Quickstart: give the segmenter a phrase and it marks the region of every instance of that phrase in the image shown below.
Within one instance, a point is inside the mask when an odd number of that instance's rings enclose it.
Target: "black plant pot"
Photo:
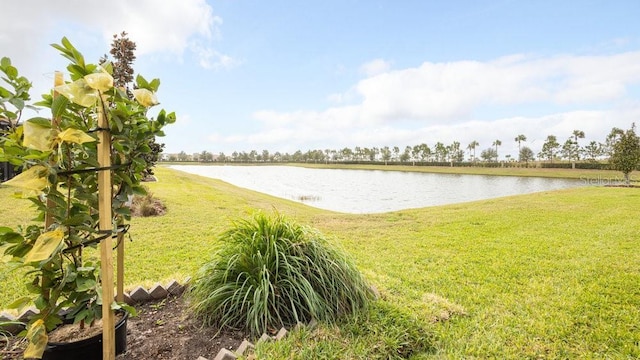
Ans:
[[[63,343],[49,342],[43,356],[42,360],[101,360],[103,352],[102,339],[102,332],[92,337],[74,342],[67,342]],[[115,325],[115,329],[116,355],[126,351],[126,335],[127,331],[126,326],[128,317],[128,313],[124,311],[124,315]]]

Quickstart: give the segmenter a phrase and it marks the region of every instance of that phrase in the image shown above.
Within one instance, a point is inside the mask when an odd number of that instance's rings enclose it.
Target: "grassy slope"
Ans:
[[[168,203],[169,213],[161,218],[135,219],[132,228],[133,243],[127,242],[127,284],[132,285],[184,277],[195,273],[215,245],[215,237],[228,223],[228,219],[257,209],[271,209],[274,205],[282,213],[314,226],[335,238],[354,258],[370,280],[379,287],[387,300],[409,310],[427,322],[431,320],[429,309],[434,294],[462,307],[467,315],[432,324],[437,341],[434,357],[524,358],[550,357],[591,358],[638,356],[640,312],[640,245],[638,241],[640,193],[638,189],[608,188],[583,188],[376,215],[347,215],[328,212],[234,187],[222,182],[160,168],[157,172],[161,181],[149,185],[153,192]],[[0,225],[15,225],[24,207],[2,200]],[[1,283],[0,309],[15,295],[5,285],[19,280]],[[0,188],[0,196],[6,200],[7,189]]]

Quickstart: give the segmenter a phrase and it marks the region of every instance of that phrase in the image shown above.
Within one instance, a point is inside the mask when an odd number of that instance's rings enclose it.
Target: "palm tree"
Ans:
[[[470,152],[470,155],[472,150],[473,152],[473,156],[472,160],[475,161],[476,159],[476,152],[475,154],[476,147],[480,146],[479,145],[479,142],[475,140],[473,140],[467,147],[467,148]]]
[[[527,139],[525,135],[521,134],[515,138],[515,140],[518,144],[518,153],[520,153],[521,147],[521,142],[527,141]]]
[[[501,146],[502,144],[501,140],[495,140],[492,145],[496,147],[495,148],[496,162],[498,159],[498,146]]]

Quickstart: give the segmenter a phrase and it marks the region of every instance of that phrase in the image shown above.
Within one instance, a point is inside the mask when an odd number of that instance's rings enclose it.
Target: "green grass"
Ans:
[[[256,349],[257,359],[403,359],[415,355],[433,353],[433,336],[426,324],[418,320],[407,311],[387,302],[377,301],[365,311],[349,317],[335,325],[321,323],[316,328],[302,327],[290,333],[285,341],[262,343]]]
[[[386,304],[411,317],[429,330],[434,345],[422,354],[412,354],[416,358],[563,358],[624,359],[640,357],[640,242],[639,189],[593,187],[547,192],[468,203],[372,215],[347,215],[314,209],[300,204],[237,188],[223,182],[160,168],[156,172],[161,181],[148,185],[154,194],[165,201],[169,212],[161,218],[135,218],[131,231],[134,241],[127,242],[126,281],[130,286],[193,276],[216,245],[216,236],[229,225],[229,219],[250,214],[255,210],[277,208],[279,212],[304,224],[316,227],[352,256],[369,281],[379,288]],[[346,329],[325,328],[328,343],[314,351],[312,341],[301,341],[306,358],[340,358],[339,349],[349,349],[352,343],[335,334]],[[0,225],[13,225],[30,217],[25,204],[7,198],[9,190],[0,187],[2,217]],[[19,280],[11,277],[0,283],[0,309],[20,294]],[[384,337],[362,338],[366,347],[383,346]],[[294,348],[298,338],[293,336],[278,346]],[[351,358],[366,358],[353,351]],[[322,332],[304,335],[323,337]]]

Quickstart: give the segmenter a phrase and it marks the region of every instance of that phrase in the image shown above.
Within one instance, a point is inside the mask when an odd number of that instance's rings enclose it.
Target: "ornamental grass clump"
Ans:
[[[291,221],[279,214],[270,216],[258,212],[252,219],[235,221],[230,229],[223,233],[220,240],[222,244],[209,263],[204,265],[190,290],[191,306],[196,315],[202,318],[206,325],[246,330],[255,335],[313,319],[331,322],[344,315],[351,314],[367,306],[372,294],[362,275],[345,255],[330,245],[318,231]]]

